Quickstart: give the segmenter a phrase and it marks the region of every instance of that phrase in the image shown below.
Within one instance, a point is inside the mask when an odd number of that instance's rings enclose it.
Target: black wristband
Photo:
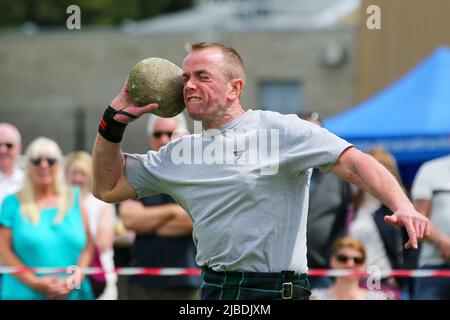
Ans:
[[[103,115],[103,118],[101,119],[98,131],[101,136],[105,139],[111,142],[116,143],[121,142],[127,124],[122,123],[118,122],[112,118],[117,114],[122,112],[114,109],[110,106],[108,106]]]

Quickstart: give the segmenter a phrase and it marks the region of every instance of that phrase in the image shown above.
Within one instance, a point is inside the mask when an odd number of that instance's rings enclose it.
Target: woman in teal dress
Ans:
[[[78,190],[69,188],[64,181],[62,166],[62,153],[55,141],[45,138],[38,138],[29,145],[26,154],[26,176],[23,189],[16,194],[5,198],[0,213],[0,257],[5,265],[12,267],[26,268],[48,267],[68,270],[65,274],[33,274],[29,273],[5,274],[3,278],[3,285],[0,294],[1,299],[29,300],[44,299],[93,299],[93,294],[89,281],[84,276],[77,272],[72,274],[69,270],[76,270],[75,266],[82,268],[88,267],[92,258],[93,246],[88,227],[85,211],[80,202]]]

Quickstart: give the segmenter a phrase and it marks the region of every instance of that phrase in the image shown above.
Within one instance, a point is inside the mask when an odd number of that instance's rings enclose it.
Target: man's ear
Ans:
[[[229,93],[230,100],[231,99],[235,99],[240,97],[243,89],[244,81],[241,79],[233,79],[231,82],[231,89]]]

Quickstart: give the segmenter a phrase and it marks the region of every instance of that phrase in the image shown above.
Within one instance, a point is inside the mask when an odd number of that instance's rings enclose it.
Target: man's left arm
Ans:
[[[428,219],[416,211],[414,207],[406,195],[393,175],[382,165],[371,156],[362,152],[354,147],[350,147],[343,152],[336,163],[331,169],[331,172],[345,180],[354,184],[373,195],[389,208],[394,214],[391,216],[387,216],[383,219],[389,224],[400,227],[405,227],[409,237],[408,241],[405,245],[406,248],[418,248],[418,242],[430,235],[430,224]]]

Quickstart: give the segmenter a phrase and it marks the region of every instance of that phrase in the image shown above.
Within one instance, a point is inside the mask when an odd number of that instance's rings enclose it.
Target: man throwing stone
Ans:
[[[275,112],[243,109],[240,100],[245,81],[245,73],[242,59],[234,49],[220,44],[200,43],[192,45],[183,63],[184,99],[189,117],[202,122],[203,130],[200,134],[185,136],[171,142],[157,152],[151,151],[144,155],[126,155],[120,151],[120,142],[126,125],[143,114],[159,108],[155,103],[140,108],[131,100],[127,88],[127,83],[105,112],[94,148],[94,194],[104,201],[115,202],[162,193],[170,194],[189,214],[193,221],[193,236],[197,249],[197,262],[202,268],[201,299],[309,299],[309,287],[307,279],[306,230],[309,184],[312,168],[329,171],[369,192],[390,208],[394,214],[385,218],[386,223],[406,228],[410,238],[405,247],[417,248],[419,241],[429,234],[429,220],[416,211],[392,175],[374,159],[323,128],[302,120],[295,115],[282,115]]]

